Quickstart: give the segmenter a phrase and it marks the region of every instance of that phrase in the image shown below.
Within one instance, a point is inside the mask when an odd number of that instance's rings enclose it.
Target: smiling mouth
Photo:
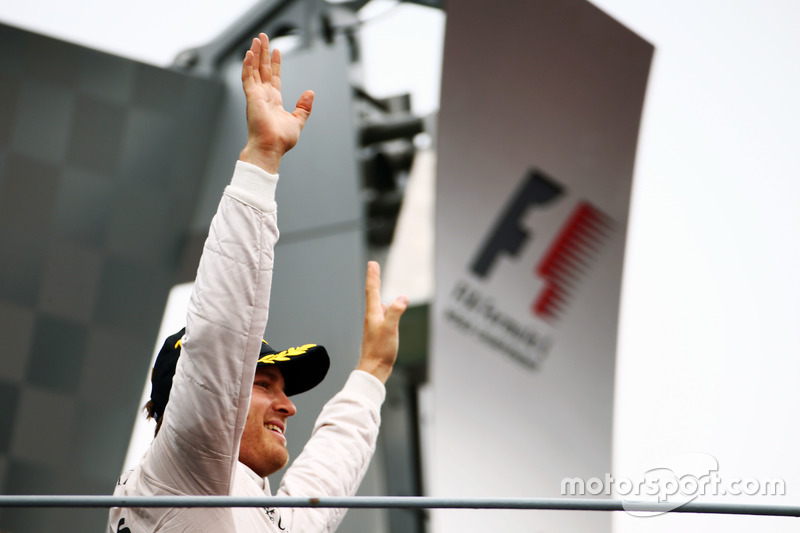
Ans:
[[[280,427],[273,424],[266,424],[265,427],[269,430],[273,431],[281,435],[283,435],[283,431]]]

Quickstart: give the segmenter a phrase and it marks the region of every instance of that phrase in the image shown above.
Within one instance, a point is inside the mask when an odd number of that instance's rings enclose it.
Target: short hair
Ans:
[[[163,415],[160,417],[156,416],[154,404],[153,400],[151,398],[145,405],[143,409],[146,412],[148,420],[153,419],[157,422],[156,423],[154,434],[154,439],[158,433],[161,427],[163,420]]]

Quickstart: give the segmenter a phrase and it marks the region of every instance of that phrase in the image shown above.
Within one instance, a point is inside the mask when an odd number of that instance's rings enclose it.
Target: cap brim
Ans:
[[[258,362],[258,366],[276,365],[280,369],[284,379],[284,390],[287,396],[299,394],[309,390],[321,383],[326,375],[330,365],[330,361],[327,351],[323,346],[311,344],[287,349],[277,353],[263,355]]]

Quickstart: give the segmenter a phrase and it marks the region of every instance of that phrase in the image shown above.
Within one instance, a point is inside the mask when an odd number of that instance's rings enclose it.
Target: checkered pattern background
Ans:
[[[138,398],[147,372],[166,297],[175,277],[213,131],[221,90],[220,84],[149,66],[0,25],[0,406],[0,490],[4,494],[110,494],[124,458],[132,423],[139,412]],[[0,511],[0,530],[12,533],[104,531],[106,510],[4,509]]]

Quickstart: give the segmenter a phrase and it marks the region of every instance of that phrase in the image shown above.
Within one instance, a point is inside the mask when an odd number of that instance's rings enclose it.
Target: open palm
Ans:
[[[257,39],[253,39],[250,50],[247,51],[242,67],[242,82],[247,104],[248,142],[242,153],[241,159],[260,166],[269,172],[276,173],[281,157],[295,145],[311,111],[314,95],[313,91],[306,91],[299,99],[293,112],[289,113],[283,107],[281,91],[281,59],[279,50],[275,50],[270,54],[268,37],[262,32]]]

